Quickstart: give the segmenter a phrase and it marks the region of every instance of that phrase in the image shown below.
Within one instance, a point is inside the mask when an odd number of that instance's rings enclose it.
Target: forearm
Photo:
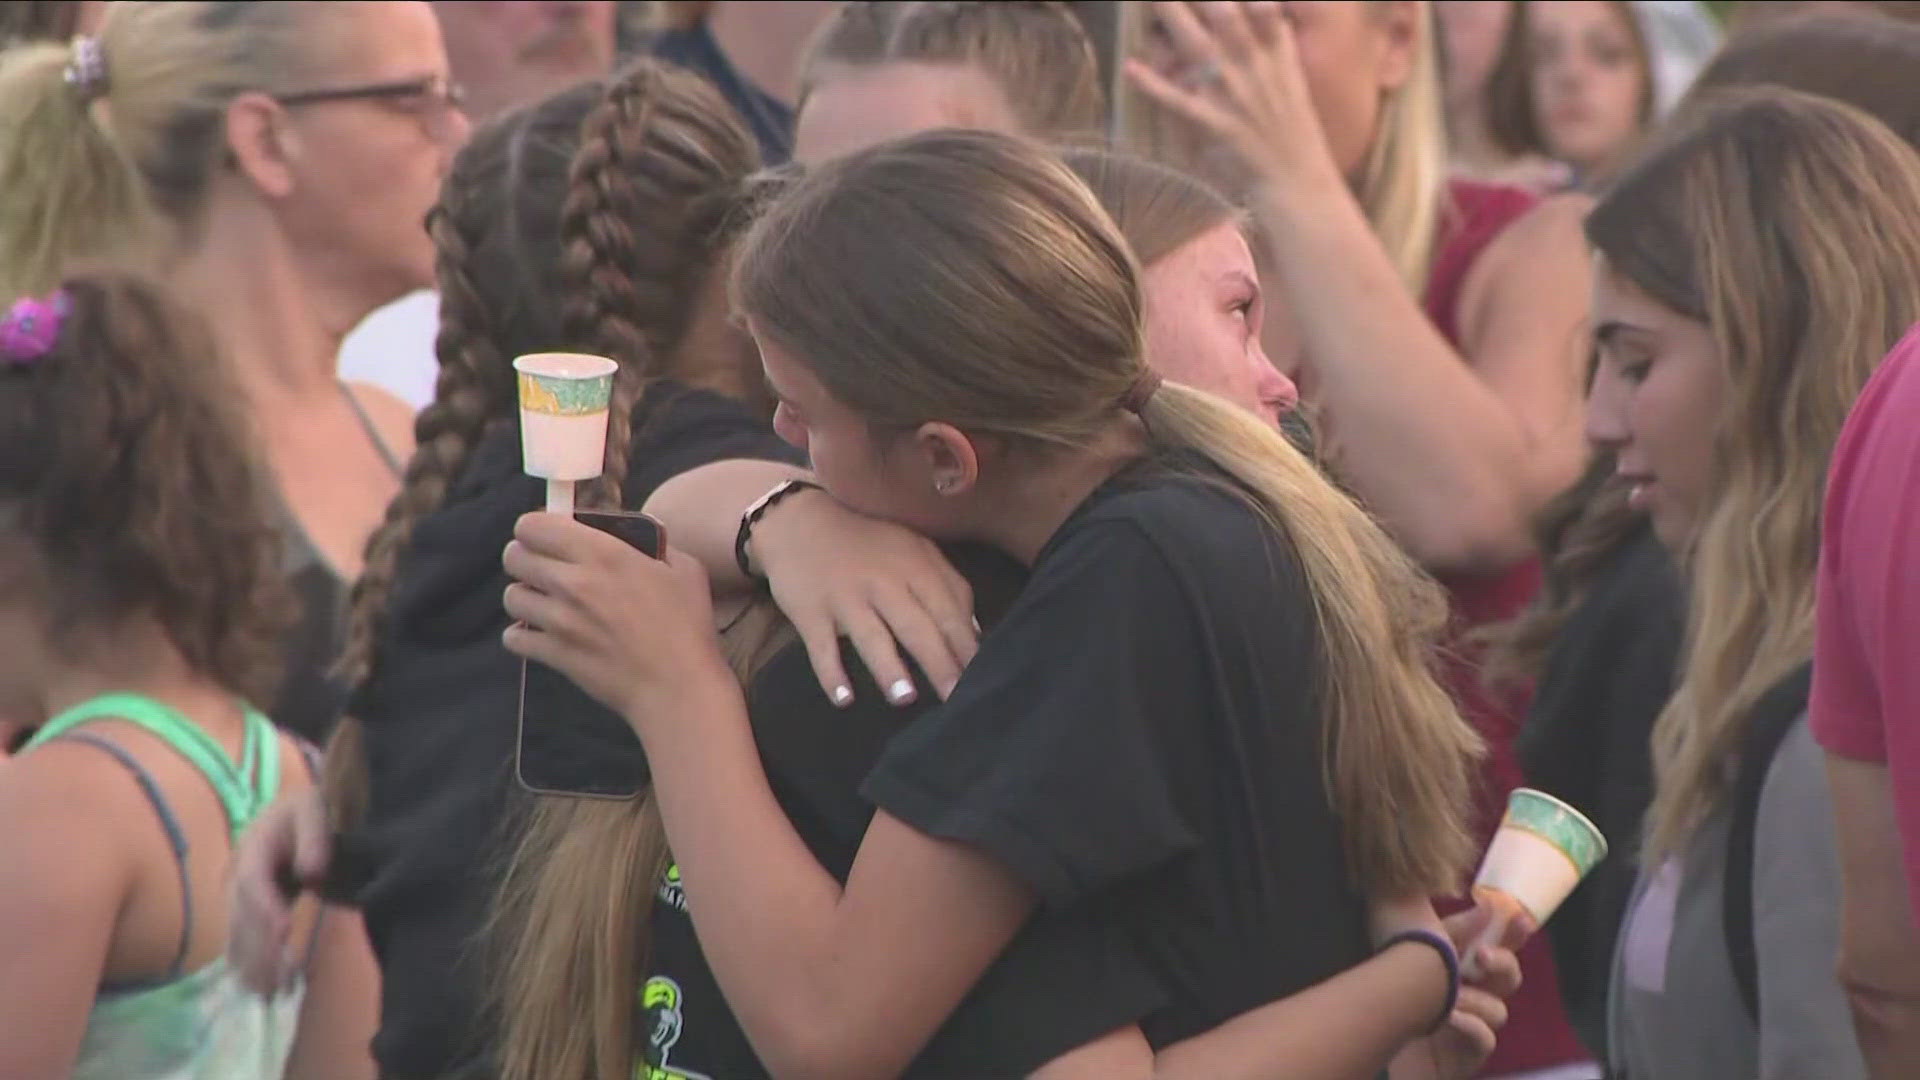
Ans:
[[[647,742],[658,800],[702,950],[743,1029],[764,1061],[779,1075],[816,1074],[820,1047],[858,1045],[861,1037],[847,1025],[879,1017],[883,1011],[868,1002],[849,1000],[843,990],[862,991],[856,980],[841,979],[835,943],[841,935],[841,885],[821,867],[793,829],[770,790],[746,722],[744,702],[730,678],[688,679],[701,685],[682,700],[674,723],[658,725]]]
[[[1313,397],[1327,414],[1333,452],[1342,477],[1408,549],[1426,565],[1447,568],[1503,564],[1528,551],[1529,517],[1538,498],[1531,467],[1534,447],[1525,425],[1434,327],[1393,266],[1356,201],[1342,189],[1314,194],[1314,185],[1292,185],[1293,195],[1268,197],[1263,209],[1282,292],[1299,327],[1311,371]]]
[[[328,906],[322,909],[298,1028],[284,1073],[285,1080],[371,1080],[379,1072],[371,1054],[371,1041],[378,1027],[380,1002],[380,973],[358,910]]]
[[[1378,1075],[1405,1043],[1424,1034],[1444,1005],[1447,971],[1433,949],[1419,944],[1401,944],[1362,964],[1292,996],[1249,1011],[1205,1033],[1161,1049],[1154,1058],[1156,1080],[1354,1080]]]
[[[1903,1080],[1911,1076],[1914,1062],[1920,1062],[1920,988],[1884,988],[1853,977],[1843,962],[1841,977],[1846,990],[1854,1027],[1870,1077],[1874,1080]]]
[[[670,543],[698,560],[706,570],[717,594],[729,594],[746,590],[754,584],[738,568],[734,547],[741,517],[750,505],[783,480],[810,475],[804,468],[778,462],[738,459],[711,463],[688,471],[660,485],[644,504],[643,510],[663,523]]]

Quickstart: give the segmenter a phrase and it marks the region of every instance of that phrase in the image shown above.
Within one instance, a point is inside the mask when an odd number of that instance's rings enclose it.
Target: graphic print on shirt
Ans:
[[[672,863],[666,870],[656,894],[657,900],[682,913],[686,912],[686,900],[677,863]]]
[[[657,975],[647,981],[641,993],[642,1019],[649,1033],[649,1040],[643,1063],[636,1067],[634,1080],[711,1080],[707,1075],[673,1068],[670,1064],[671,1051],[681,1036],[683,1027],[682,992],[677,982],[670,978]]]

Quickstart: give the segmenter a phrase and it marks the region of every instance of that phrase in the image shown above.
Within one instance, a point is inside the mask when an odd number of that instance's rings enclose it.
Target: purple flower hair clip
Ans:
[[[46,298],[23,298],[16,301],[0,321],[0,364],[18,366],[32,363],[52,350],[65,318],[71,309],[70,297],[63,291]]]

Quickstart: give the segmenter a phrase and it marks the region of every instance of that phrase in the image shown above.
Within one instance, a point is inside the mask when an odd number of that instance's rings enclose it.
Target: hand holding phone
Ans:
[[[515,773],[521,787],[539,794],[616,799],[636,798],[647,786],[649,777],[640,742],[623,718],[584,692],[563,675],[538,662],[523,660]],[[622,540],[653,559],[665,558],[665,530],[656,519],[634,512],[583,510],[575,512],[576,519]]]

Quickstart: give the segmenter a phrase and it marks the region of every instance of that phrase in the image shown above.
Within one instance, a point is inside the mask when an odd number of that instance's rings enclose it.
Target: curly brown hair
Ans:
[[[55,648],[82,655],[91,637],[142,615],[155,620],[194,671],[253,702],[271,701],[278,680],[281,636],[290,625],[294,602],[281,571],[282,543],[238,399],[203,328],[149,285],[123,276],[71,278],[60,289],[67,311],[50,352],[29,362],[0,365],[0,506],[7,508],[6,530],[28,541],[45,571],[41,597]]]

